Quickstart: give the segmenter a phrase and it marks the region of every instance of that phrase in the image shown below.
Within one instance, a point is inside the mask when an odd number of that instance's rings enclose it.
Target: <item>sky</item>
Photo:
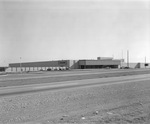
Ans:
[[[0,66],[6,66],[10,63],[20,62],[44,61],[72,59],[72,60],[85,59],[95,59],[98,57],[114,57],[114,59],[119,59],[124,58],[126,62],[127,50],[129,50],[129,54],[130,62],[144,62],[146,56],[146,61],[150,63],[150,1],[148,0],[78,0],[0,0]]]

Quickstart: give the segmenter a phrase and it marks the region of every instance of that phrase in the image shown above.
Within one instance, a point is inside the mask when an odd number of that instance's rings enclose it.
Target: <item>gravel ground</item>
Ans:
[[[150,86],[149,81],[144,81],[142,82],[136,82],[120,84],[100,86],[85,87],[75,89],[75,88],[70,89],[66,89],[54,91],[48,91],[29,94],[25,94],[6,97],[0,97],[0,124],[22,124],[20,123],[29,124],[150,124]]]

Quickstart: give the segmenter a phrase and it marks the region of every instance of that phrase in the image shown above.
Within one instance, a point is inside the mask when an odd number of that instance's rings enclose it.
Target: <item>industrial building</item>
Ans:
[[[33,62],[14,63],[10,63],[9,66],[12,72],[13,71],[36,71],[40,70],[55,69],[65,68],[74,69],[86,69],[103,68],[119,68],[121,63],[121,60],[115,60],[111,57],[98,57],[97,59],[93,60],[86,59],[84,60],[65,60],[49,61]]]
[[[66,67],[70,67],[70,61],[68,60],[60,60],[56,61],[48,61],[34,62],[29,62],[17,63],[13,63],[9,64],[9,66],[11,69],[11,71],[21,71],[19,70],[24,71],[31,71],[46,70],[51,68]]]
[[[9,66],[9,71],[13,72],[22,71],[32,71],[49,70],[58,70],[75,69],[93,69],[110,68],[114,68],[127,67],[129,65],[130,68],[150,68],[150,64],[146,64],[148,65],[146,67],[144,63],[128,63],[128,64],[117,59],[113,59],[112,57],[97,57],[97,59],[90,59],[72,60],[60,60],[50,61],[32,62],[28,62],[14,63],[10,63]]]

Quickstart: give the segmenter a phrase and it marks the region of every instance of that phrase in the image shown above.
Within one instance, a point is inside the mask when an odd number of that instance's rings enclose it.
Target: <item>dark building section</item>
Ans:
[[[67,60],[61,60],[57,61],[47,61],[37,62],[33,62],[19,63],[13,63],[9,64],[9,67],[56,67],[61,66],[59,67],[65,66],[65,67],[69,66],[69,61]]]
[[[0,67],[0,72],[4,72],[8,67]]]
[[[135,68],[140,68],[140,63],[137,63],[135,66]]]
[[[87,69],[102,68],[119,68],[121,61],[119,60],[79,60],[79,68],[82,69]]]

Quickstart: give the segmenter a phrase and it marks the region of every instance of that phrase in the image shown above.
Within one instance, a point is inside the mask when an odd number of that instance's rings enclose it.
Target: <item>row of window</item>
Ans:
[[[83,69],[88,69],[101,68],[118,68],[118,65],[81,65],[80,68]]]

